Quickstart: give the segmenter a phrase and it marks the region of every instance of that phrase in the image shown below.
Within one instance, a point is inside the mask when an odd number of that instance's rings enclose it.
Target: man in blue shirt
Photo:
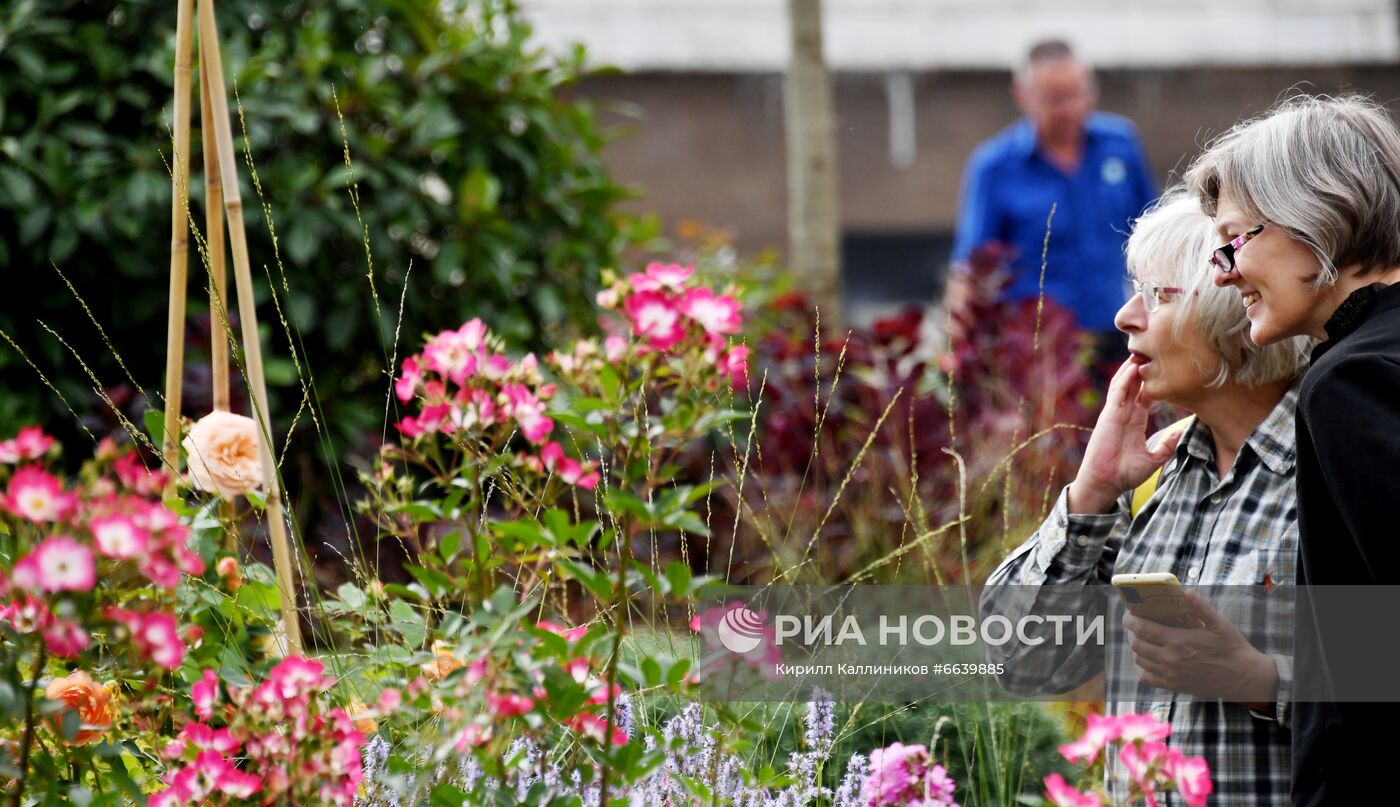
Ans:
[[[1047,221],[1054,206],[1044,272],[1044,294],[1073,313],[1081,327],[1095,335],[1100,360],[1124,358],[1124,341],[1113,325],[1114,314],[1127,298],[1123,247],[1133,222],[1158,194],[1132,123],[1119,116],[1093,111],[1097,91],[1092,73],[1063,41],[1053,40],[1036,44],[1013,80],[1013,97],[1025,116],[979,146],[967,163],[953,254],[954,282],[950,287],[949,306],[957,305],[961,291],[959,273],[974,248],[997,241],[1014,249],[1010,267],[1016,275],[1006,294],[1009,301],[1039,296]]]

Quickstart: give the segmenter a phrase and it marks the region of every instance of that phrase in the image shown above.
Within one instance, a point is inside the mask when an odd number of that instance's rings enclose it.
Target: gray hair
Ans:
[[[1024,87],[1029,85],[1031,73],[1038,66],[1057,61],[1070,61],[1078,64],[1085,69],[1091,90],[1097,87],[1093,71],[1088,64],[1078,57],[1070,44],[1066,40],[1055,38],[1036,41],[1030,46],[1025,57],[1016,67],[1013,73],[1013,79],[1016,84]]]
[[[1222,194],[1228,195],[1250,218],[1268,222],[1309,247],[1318,259],[1319,272],[1314,282],[1315,290],[1336,283],[1338,269],[1359,264],[1359,275],[1400,264],[1400,134],[1385,109],[1363,97],[1351,95],[1339,97],[1300,95],[1287,99],[1260,118],[1239,124],[1214,141],[1183,178],[1211,217]]]
[[[1218,238],[1213,223],[1196,198],[1181,188],[1174,188],[1137,221],[1126,247],[1126,262],[1132,276],[1182,288],[1185,292],[1178,298],[1183,314],[1175,319],[1172,336],[1179,340],[1187,319],[1191,320],[1215,353],[1219,370],[1208,386],[1220,387],[1230,379],[1249,387],[1295,378],[1303,369],[1309,342],[1305,337],[1292,337],[1261,348],[1249,339],[1249,323],[1237,292],[1214,284],[1208,262]],[[1211,370],[1200,356],[1194,358],[1207,371]]]

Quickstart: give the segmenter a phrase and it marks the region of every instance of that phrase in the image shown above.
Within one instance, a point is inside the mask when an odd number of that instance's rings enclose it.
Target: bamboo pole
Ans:
[[[212,375],[212,408],[217,411],[230,411],[229,334],[226,253],[222,199],[222,172],[218,156],[211,106],[207,65],[201,48],[199,65],[201,100],[201,129],[206,191],[206,240],[208,259],[209,284],[210,348]],[[234,504],[230,499],[221,499],[218,506],[226,529],[223,542],[224,550],[237,553],[239,545],[239,533]]]
[[[227,278],[223,213],[220,201],[222,194],[222,174],[212,120],[208,73],[201,48],[200,70],[201,102],[201,126],[206,192],[206,240],[208,251],[210,283],[210,344],[213,387],[212,396],[214,410],[229,411],[230,407]]]
[[[166,469],[171,472],[165,493],[173,496],[175,473],[179,466],[180,424],[184,359],[184,334],[186,318],[186,297],[188,262],[188,205],[190,138],[190,115],[193,0],[179,0],[177,15],[177,46],[174,73],[175,92],[173,101],[174,151],[172,170],[172,218],[165,388],[165,403],[162,445],[162,456]]]
[[[231,180],[223,186],[224,207],[228,220],[228,239],[231,247],[245,361],[255,417],[261,428],[261,454],[268,526],[289,653],[301,654],[302,647],[290,548],[283,512],[280,483],[272,450],[271,423],[258,331],[251,271],[243,219],[243,209],[238,183]],[[221,166],[231,171],[235,165],[232,131],[212,0],[199,0],[199,31],[202,59],[207,68],[217,158]]]

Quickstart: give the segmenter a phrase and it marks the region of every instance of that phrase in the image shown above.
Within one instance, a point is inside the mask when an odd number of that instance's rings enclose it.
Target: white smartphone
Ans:
[[[1125,605],[1134,615],[1174,627],[1193,628],[1202,627],[1202,623],[1190,613],[1184,590],[1173,573],[1145,573],[1141,574],[1116,574],[1110,580]]]

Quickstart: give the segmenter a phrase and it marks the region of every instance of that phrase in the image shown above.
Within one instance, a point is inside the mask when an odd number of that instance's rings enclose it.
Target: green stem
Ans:
[[[12,803],[14,807],[20,807],[27,779],[29,757],[34,737],[34,694],[47,661],[47,647],[41,640],[37,659],[25,704],[25,728],[21,744],[19,763],[19,775],[16,782],[16,789]]]
[[[606,676],[607,713],[602,742],[603,752],[605,756],[611,749],[611,741],[614,724],[617,669],[620,655],[622,641],[626,632],[627,622],[626,599],[626,576],[627,562],[631,557],[631,523],[628,529],[621,531],[622,546],[619,551],[619,559],[615,597],[615,611],[617,615],[618,625]],[[608,807],[608,789],[611,767],[605,760],[600,780],[599,803],[602,807]]]

